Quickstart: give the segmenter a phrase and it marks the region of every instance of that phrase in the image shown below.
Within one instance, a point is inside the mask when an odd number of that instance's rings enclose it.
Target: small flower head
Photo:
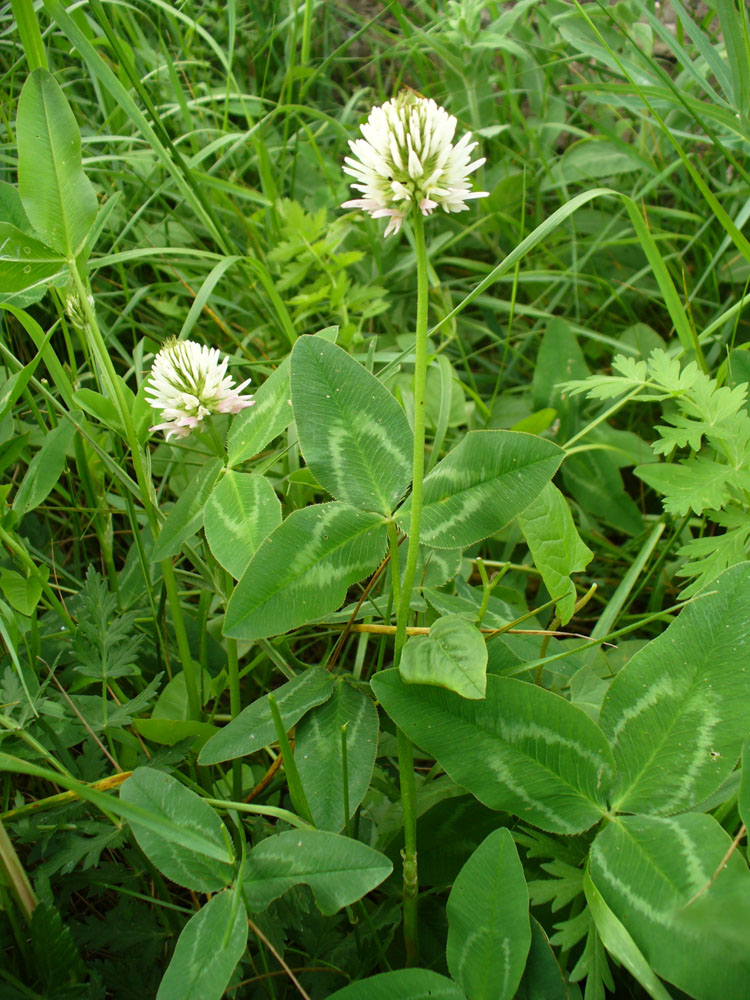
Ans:
[[[148,384],[145,391],[153,408],[162,412],[163,422],[151,427],[151,431],[164,430],[167,438],[184,438],[202,423],[203,419],[213,413],[235,413],[254,404],[252,396],[240,396],[240,391],[251,382],[250,378],[235,388],[233,379],[226,374],[228,359],[221,361],[219,350],[192,341],[170,338],[156,356]]]
[[[398,97],[372,110],[366,123],[361,126],[362,138],[349,142],[354,157],[345,157],[344,171],[356,179],[350,185],[364,196],[345,202],[341,207],[365,209],[373,218],[389,217],[385,235],[399,232],[403,220],[415,206],[426,216],[439,206],[446,212],[457,212],[468,208],[465,200],[486,196],[488,192],[471,191],[469,175],[485,162],[485,157],[471,162],[471,153],[477,144],[468,132],[454,146],[453,139],[458,121],[432,100],[405,90]]]

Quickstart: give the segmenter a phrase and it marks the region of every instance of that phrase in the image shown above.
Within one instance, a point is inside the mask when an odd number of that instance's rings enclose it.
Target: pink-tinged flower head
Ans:
[[[151,427],[151,431],[164,430],[167,438],[184,438],[201,425],[203,419],[213,413],[235,413],[255,403],[251,396],[241,396],[240,392],[251,382],[249,378],[235,388],[233,378],[226,374],[228,359],[221,361],[219,350],[187,340],[181,341],[170,338],[156,356],[146,390],[150,405],[161,412],[163,422]]]
[[[458,212],[468,208],[466,200],[486,196],[489,192],[471,191],[469,176],[485,162],[485,157],[471,161],[471,153],[477,144],[468,132],[454,146],[453,141],[457,120],[433,101],[404,90],[398,97],[372,110],[366,123],[361,126],[362,138],[349,142],[354,157],[345,157],[344,171],[356,179],[350,185],[364,196],[343,203],[343,208],[362,208],[374,218],[389,218],[385,234],[398,233],[404,219],[415,206],[426,216],[439,206],[446,212]]]

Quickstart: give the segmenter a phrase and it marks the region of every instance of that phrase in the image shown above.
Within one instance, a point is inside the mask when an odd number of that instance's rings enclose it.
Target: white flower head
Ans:
[[[250,378],[235,388],[233,378],[226,374],[228,358],[221,361],[219,350],[192,341],[170,338],[156,356],[148,384],[145,391],[153,408],[162,411],[163,422],[151,427],[151,431],[164,430],[167,438],[184,438],[200,425],[205,417],[213,413],[235,413],[255,403],[252,396],[240,396],[240,391],[251,382]]]
[[[477,144],[468,132],[454,146],[453,139],[458,121],[431,99],[423,98],[410,91],[404,91],[392,100],[371,110],[367,122],[360,127],[363,138],[348,142],[354,157],[345,157],[344,171],[356,179],[350,185],[364,196],[343,203],[343,208],[362,208],[374,218],[389,217],[385,234],[398,233],[404,219],[415,206],[427,216],[438,206],[447,212],[458,212],[468,208],[466,200],[486,196],[488,192],[472,191],[469,176],[485,162],[485,157],[471,162],[471,153]]]

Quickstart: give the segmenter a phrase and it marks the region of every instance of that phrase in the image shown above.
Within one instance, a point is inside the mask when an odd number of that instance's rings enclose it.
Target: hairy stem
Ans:
[[[417,284],[418,288],[414,380],[414,444],[411,507],[407,556],[400,596],[397,602],[397,624],[395,641],[394,664],[398,666],[405,641],[419,549],[423,494],[425,432],[425,409],[427,354],[428,287],[427,256],[423,218],[417,211],[414,216],[414,230],[417,264]],[[416,789],[412,745],[407,736],[398,729],[398,749],[399,771],[404,830],[403,876],[403,924],[407,966],[415,966],[418,961],[418,878],[416,832]]]

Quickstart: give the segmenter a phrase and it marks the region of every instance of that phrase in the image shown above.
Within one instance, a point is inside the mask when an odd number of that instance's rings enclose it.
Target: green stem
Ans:
[[[33,0],[11,0],[11,7],[29,66],[30,72],[39,67],[49,69],[43,41],[38,21],[34,9]]]
[[[407,967],[415,967],[418,963],[418,877],[416,831],[416,787],[414,769],[413,744],[400,728],[397,731],[398,765],[404,829],[403,872],[403,927]]]
[[[5,874],[5,879],[28,923],[31,919],[31,916],[38,902],[31,884],[2,823],[0,821],[0,870]]]
[[[81,306],[86,322],[86,330],[93,352],[117,409],[125,431],[142,502],[148,518],[153,537],[158,539],[159,527],[156,504],[150,477],[147,472],[130,411],[100,329],[93,306],[87,278],[80,273],[75,259],[70,259],[68,264],[75,283]],[[196,665],[192,659],[173,567],[170,559],[165,559],[160,564],[170,607],[178,647],[178,651],[184,674],[190,714],[193,719],[200,719],[200,700],[198,689]]]
[[[298,814],[313,827],[315,825],[302,782],[278,706],[277,700],[274,694],[268,694],[268,701],[285,769],[290,798]]]
[[[405,642],[412,590],[418,558],[422,511],[424,467],[427,348],[428,292],[427,255],[423,219],[417,211],[414,216],[414,232],[416,249],[418,286],[414,386],[414,442],[412,486],[408,548],[400,601],[398,605],[394,660],[397,666]]]
[[[401,582],[398,535],[395,522],[389,520],[386,525],[390,556],[391,576],[391,591],[395,605],[399,608],[401,599]]]
[[[347,724],[345,723],[341,728],[342,775],[344,808],[345,828],[346,837],[351,837],[350,816],[350,807],[349,786],[348,763],[347,732]]]
[[[309,61],[310,55],[310,49],[313,0],[305,0],[302,34],[300,60],[300,66],[305,67]]]
[[[414,433],[413,472],[408,547],[400,598],[397,602],[397,627],[395,639],[394,665],[398,666],[405,641],[419,550],[422,509],[424,468],[428,301],[428,275],[427,252],[422,215],[417,211],[414,215],[414,229],[417,269],[417,312],[415,346],[414,405],[413,429]],[[397,734],[399,773],[404,831],[403,876],[403,925],[407,967],[418,964],[418,879],[416,833],[416,790],[412,743],[399,728]]]
[[[227,637],[227,664],[230,699],[230,712],[233,720],[242,710],[238,659],[238,653],[237,640]],[[232,767],[233,780],[232,785],[234,799],[242,800],[242,759],[233,760]],[[225,571],[224,575],[227,600],[233,589],[234,581],[230,573]]]

